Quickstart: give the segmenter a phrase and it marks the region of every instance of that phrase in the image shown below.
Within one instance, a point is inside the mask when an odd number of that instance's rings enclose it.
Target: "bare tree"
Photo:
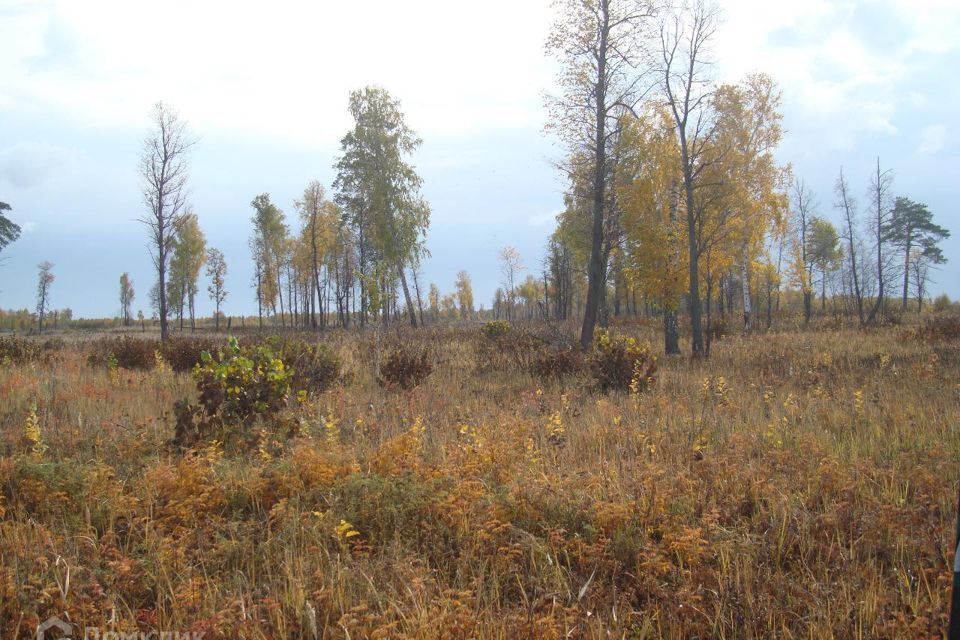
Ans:
[[[524,270],[521,257],[518,251],[513,246],[509,246],[502,249],[500,253],[501,267],[501,272],[504,278],[503,282],[505,293],[508,320],[513,320],[513,309],[516,296],[516,288],[515,284],[518,273]]]
[[[885,295],[885,282],[888,266],[885,262],[884,248],[890,232],[892,207],[890,202],[893,179],[891,170],[881,171],[879,157],[877,157],[876,173],[871,176],[870,190],[872,215],[871,222],[871,230],[875,244],[876,256],[877,296],[866,323],[874,323],[878,312],[883,306]]]
[[[605,208],[608,204],[607,187],[610,171],[608,152],[618,128],[617,121],[626,111],[631,111],[644,94],[643,80],[647,76],[641,72],[643,22],[653,14],[652,6],[644,0],[562,0],[558,19],[547,42],[547,47],[563,64],[559,79],[563,95],[549,99],[552,126],[570,146],[571,157],[582,158],[590,165],[591,235],[587,296],[580,339],[582,347],[591,343],[606,285],[605,236]]]
[[[796,178],[793,185],[794,206],[796,216],[797,234],[799,241],[802,266],[805,272],[804,281],[802,287],[804,315],[804,323],[809,323],[812,312],[812,303],[813,291],[812,287],[813,269],[813,262],[808,254],[809,243],[808,234],[812,218],[816,205],[813,194],[802,179]]]
[[[696,357],[705,355],[702,329],[698,263],[699,257],[696,191],[701,172],[709,164],[705,152],[715,130],[709,107],[712,86],[709,77],[708,47],[714,35],[719,16],[716,8],[701,0],[690,4],[685,4],[677,11],[664,15],[660,23],[658,73],[665,101],[673,116],[681,155],[689,255],[689,305],[691,324],[692,354]]]
[[[149,249],[157,274],[158,282],[157,301],[162,341],[168,338],[166,283],[166,274],[176,230],[186,205],[188,169],[188,152],[195,142],[187,129],[186,124],[171,107],[160,102],[155,105],[153,115],[153,129],[144,141],[139,170],[142,180],[144,201],[149,211],[138,220],[147,226],[149,234]]]
[[[857,238],[855,227],[855,204],[849,196],[849,186],[845,178],[841,167],[839,176],[835,186],[835,192],[838,199],[835,205],[844,214],[844,224],[843,239],[847,241],[848,247],[848,253],[847,257],[849,261],[852,290],[860,324],[863,325],[865,320],[863,305],[863,296],[859,279],[857,254],[856,250]]]
[[[49,298],[51,285],[55,278],[52,272],[53,263],[45,261],[38,265],[38,274],[37,297],[36,311],[38,318],[38,332],[42,334],[44,317],[49,307]]]

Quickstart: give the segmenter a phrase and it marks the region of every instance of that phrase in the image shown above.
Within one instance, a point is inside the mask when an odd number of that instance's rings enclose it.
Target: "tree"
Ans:
[[[282,279],[288,243],[288,230],[283,212],[270,201],[269,194],[264,193],[255,197],[251,203],[255,211],[252,219],[254,228],[250,243],[254,259],[258,304],[258,310],[268,306],[276,316],[278,298],[281,323],[285,327]]]
[[[796,233],[799,241],[799,254],[798,274],[803,297],[804,319],[805,323],[809,323],[812,310],[812,280],[814,263],[810,258],[810,241],[809,234],[811,222],[816,205],[812,192],[801,179],[795,179],[793,186],[793,196]]]
[[[168,338],[166,283],[168,265],[177,226],[186,205],[188,169],[188,152],[195,142],[175,110],[160,102],[154,106],[153,129],[144,141],[139,170],[142,182],[144,200],[149,212],[138,220],[147,226],[150,238],[149,245],[159,284],[158,295],[158,308],[162,341]]]
[[[183,327],[183,307],[186,306],[190,317],[191,329],[195,329],[195,298],[198,291],[199,274],[206,259],[206,244],[204,234],[200,228],[197,216],[193,213],[186,213],[181,217],[174,240],[170,268],[170,275],[167,289],[178,306],[178,313],[181,331]]]
[[[11,206],[4,202],[0,202],[0,251],[20,237],[21,231],[20,226],[11,221],[4,212],[12,210]]]
[[[368,309],[367,291],[374,282],[369,277],[373,271],[389,286],[399,279],[403,292],[409,319],[412,326],[418,326],[405,272],[406,268],[413,266],[425,252],[423,245],[431,211],[420,195],[422,180],[407,159],[422,142],[406,124],[398,102],[383,88],[369,86],[351,93],[349,108],[355,122],[354,128],[341,139],[341,155],[336,165],[337,175],[334,186],[337,191],[336,200],[342,207],[349,223],[355,228],[360,247],[361,321],[365,322]],[[389,315],[384,308],[383,319],[385,323]],[[385,305],[391,296],[383,296]]]
[[[327,254],[331,249],[336,237],[339,214],[336,204],[327,200],[323,186],[317,181],[311,181],[305,189],[302,199],[295,202],[303,227],[303,240],[306,244],[310,267],[310,276],[312,291],[321,307],[321,324],[323,321],[323,297],[321,287],[321,267],[325,263]],[[313,327],[317,325],[315,312],[311,316]]]
[[[549,100],[552,124],[569,145],[574,162],[581,159],[589,173],[590,221],[589,227],[590,253],[587,273],[588,285],[580,342],[585,349],[591,342],[606,284],[606,266],[604,258],[605,228],[605,209],[608,205],[607,184],[610,172],[608,149],[615,137],[618,117],[633,108],[644,94],[641,82],[643,75],[637,72],[641,55],[641,25],[653,14],[650,5],[640,0],[561,0],[560,15],[547,41],[547,47],[562,64],[559,78],[562,94]],[[570,166],[572,174],[578,167]]]
[[[937,244],[941,241],[950,237],[949,231],[933,222],[931,213],[925,204],[915,202],[905,197],[897,197],[893,206],[889,224],[886,231],[892,244],[903,253],[903,284],[901,306],[902,310],[906,311],[911,274],[924,273],[924,268],[911,270],[911,263],[915,255],[933,264],[940,264],[945,261]],[[919,252],[914,251],[919,247]]]
[[[211,300],[215,303],[215,330],[219,331],[220,308],[227,295],[225,287],[225,278],[227,274],[227,267],[223,253],[214,247],[207,250],[206,270],[206,274],[210,281],[207,289]]]
[[[860,324],[864,325],[865,321],[863,302],[863,296],[860,285],[856,247],[857,241],[857,235],[855,230],[856,220],[855,204],[849,193],[849,185],[844,177],[842,167],[835,186],[835,191],[837,198],[835,205],[842,213],[844,217],[844,229],[843,238],[847,243],[848,253],[847,257],[849,263],[855,304]]]
[[[121,308],[121,318],[124,326],[129,326],[132,321],[131,305],[135,295],[132,282],[129,277],[129,273],[125,272],[120,276],[120,284],[119,297]]]
[[[501,272],[504,278],[503,282],[506,299],[506,313],[508,321],[513,319],[513,308],[515,303],[516,293],[516,287],[515,285],[517,276],[524,268],[519,252],[513,246],[507,246],[501,250],[500,254],[501,266]]]
[[[440,302],[441,295],[438,287],[435,283],[431,283],[429,288],[428,299],[431,316],[435,319],[439,318]]]
[[[884,247],[888,239],[891,223],[890,219],[892,210],[889,202],[892,185],[892,171],[881,171],[880,163],[878,157],[875,174],[871,178],[870,192],[871,200],[871,227],[876,254],[876,272],[878,287],[874,305],[871,309],[867,321],[871,325],[876,319],[878,311],[882,308],[885,296],[886,274],[888,267],[884,255]]]
[[[842,257],[842,252],[840,246],[840,237],[834,225],[824,218],[813,216],[809,222],[807,261],[811,269],[815,266],[819,268],[821,273],[821,309],[825,308],[826,302],[826,291],[827,273],[836,270]]]
[[[36,311],[38,318],[38,332],[42,334],[44,317],[49,308],[50,304],[49,298],[51,285],[55,279],[52,270],[53,264],[47,261],[38,264],[38,275],[37,296]]]
[[[457,273],[455,286],[456,290],[456,295],[462,319],[467,319],[473,315],[474,311],[474,302],[471,279],[469,275],[466,271],[462,270]]]
[[[709,113],[710,87],[706,76],[709,67],[708,48],[716,30],[717,10],[700,0],[691,5],[684,5],[677,13],[665,14],[660,24],[659,36],[660,44],[657,64],[662,94],[674,120],[680,153],[687,233],[689,302],[692,352],[695,357],[705,356],[701,319],[696,191],[703,171],[713,160],[706,155],[714,129]]]
[[[683,241],[685,228],[677,216],[679,188],[681,181],[679,155],[669,113],[661,106],[652,106],[649,110],[627,121],[621,139],[621,165],[616,186],[622,211],[622,222],[626,238],[625,247],[628,279],[652,302],[662,310],[664,321],[664,348],[667,355],[680,354],[677,314],[688,275],[684,268],[685,245]]]

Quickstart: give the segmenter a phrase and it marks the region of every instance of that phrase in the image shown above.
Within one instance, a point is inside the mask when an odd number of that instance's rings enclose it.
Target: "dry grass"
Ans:
[[[278,436],[247,457],[230,456],[214,445],[183,455],[170,448],[176,399],[196,396],[190,376],[163,369],[141,373],[88,367],[86,344],[73,344],[35,361],[0,367],[0,624],[3,637],[32,637],[37,623],[51,615],[119,630],[203,630],[208,638],[608,638],[874,638],[941,637],[949,600],[957,487],[960,476],[960,343],[909,340],[896,330],[798,332],[723,339],[706,362],[661,358],[652,389],[600,396],[584,373],[544,382],[506,361],[477,363],[477,329],[433,329],[404,339],[429,345],[435,358],[433,375],[411,391],[388,390],[377,384],[373,337],[339,333],[326,339],[345,363],[344,383],[290,407],[303,424],[303,435],[290,442]]]

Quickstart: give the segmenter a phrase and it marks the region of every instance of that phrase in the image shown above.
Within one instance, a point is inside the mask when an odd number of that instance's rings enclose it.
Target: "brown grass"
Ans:
[[[434,373],[412,391],[381,388],[376,379],[373,336],[339,333],[325,339],[344,364],[343,384],[290,404],[305,434],[289,442],[279,435],[248,457],[230,457],[214,444],[182,455],[169,447],[175,400],[196,395],[190,376],[163,368],[142,372],[88,367],[89,345],[69,344],[36,360],[6,363],[0,370],[0,625],[3,637],[32,638],[38,622],[51,615],[119,631],[204,631],[207,638],[622,638],[876,638],[941,637],[948,609],[960,460],[960,343],[903,340],[897,330],[798,332],[723,339],[706,362],[659,357],[656,382],[644,392],[600,394],[583,371],[560,382],[542,381],[526,369],[485,354],[480,330],[438,328],[404,336],[405,343],[431,347]],[[656,334],[635,327],[628,331],[659,345]]]

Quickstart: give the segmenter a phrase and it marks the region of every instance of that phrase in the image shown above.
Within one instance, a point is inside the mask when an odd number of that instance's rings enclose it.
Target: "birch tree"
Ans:
[[[148,228],[150,253],[157,274],[158,290],[158,310],[162,340],[168,339],[167,300],[165,286],[169,261],[177,226],[186,206],[188,170],[188,152],[195,142],[188,130],[186,124],[171,107],[160,102],[155,105],[152,118],[154,126],[143,144],[139,168],[142,185],[142,193],[148,212],[138,220]]]
[[[616,135],[618,117],[633,108],[645,94],[645,74],[641,72],[643,28],[653,13],[652,5],[642,0],[562,0],[559,4],[559,16],[547,41],[547,50],[562,64],[558,80],[561,90],[560,95],[548,99],[551,120],[550,129],[556,131],[569,147],[573,165],[582,158],[583,167],[569,166],[570,173],[581,170],[589,174],[589,196],[590,200],[588,282],[580,342],[585,349],[592,341],[607,281],[605,254],[605,213],[609,204],[610,148]]]
[[[210,281],[207,289],[211,300],[215,303],[215,330],[219,331],[220,308],[228,293],[225,288],[225,278],[227,274],[227,267],[224,255],[221,251],[215,248],[209,248],[207,251],[206,268],[206,274]]]

